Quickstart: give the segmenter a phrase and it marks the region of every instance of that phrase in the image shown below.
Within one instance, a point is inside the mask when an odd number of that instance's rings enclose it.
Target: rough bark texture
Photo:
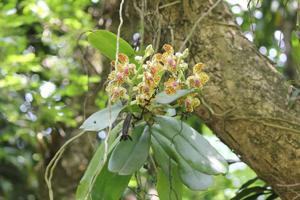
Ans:
[[[300,199],[300,106],[299,101],[292,108],[288,108],[289,96],[289,85],[266,58],[260,54],[252,44],[242,34],[240,30],[236,25],[225,3],[221,2],[211,13],[200,22],[187,46],[191,51],[192,56],[191,63],[204,62],[206,66],[205,71],[209,73],[211,78],[208,84],[204,89],[204,98],[207,104],[200,107],[197,111],[197,115],[204,120],[220,139],[236,152],[261,178],[271,185],[277,194],[283,199],[289,200],[294,199]],[[161,31],[160,46],[165,42],[172,43],[178,48],[189,33],[192,27],[200,16],[208,10],[217,1],[197,0],[184,0],[180,3],[160,9],[155,8],[155,2],[148,3],[149,14],[147,21],[152,23],[146,27],[146,40],[157,40],[157,32]],[[169,1],[160,1],[160,6],[171,2]],[[212,114],[209,109],[213,110],[216,114]],[[219,114],[231,111],[226,114]]]

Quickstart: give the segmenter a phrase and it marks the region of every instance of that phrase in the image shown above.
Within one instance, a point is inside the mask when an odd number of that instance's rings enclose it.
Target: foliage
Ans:
[[[101,83],[101,66],[97,65],[84,70],[85,63],[82,58],[86,53],[80,50],[89,49],[86,40],[78,40],[81,34],[94,28],[108,26],[99,22],[106,20],[102,10],[103,2],[84,0],[68,1],[48,0],[22,0],[5,0],[0,2],[0,138],[0,198],[9,199],[37,199],[44,183],[39,181],[41,175],[40,166],[47,163],[57,149],[73,129],[77,128],[85,117],[84,100],[90,88]],[[293,23],[295,18],[294,1],[251,1],[247,9],[247,1],[244,5],[229,5],[232,10],[239,8],[239,12],[234,12],[238,22],[246,37],[253,40],[260,52],[274,61],[278,66],[279,71],[284,71],[287,65],[299,66],[299,36],[296,28]],[[228,199],[234,196],[241,185],[249,179],[255,177],[255,173],[242,163],[237,163],[229,165],[229,173],[225,176],[214,177],[215,184],[207,191],[199,192],[192,191],[182,185],[182,195],[184,199]],[[153,173],[149,174],[143,168],[151,166],[152,162],[148,163],[129,181],[129,188],[140,192],[139,196],[145,195],[145,190],[150,190],[156,182]],[[202,122],[189,115],[187,122],[212,143],[216,139]],[[108,96],[101,90],[93,103],[97,109],[104,108]],[[168,105],[181,92],[177,91],[176,95],[169,100],[165,94],[161,93],[156,96],[157,104],[165,100]],[[155,150],[163,152],[158,146],[149,152],[156,160],[163,159],[157,156],[164,153],[155,154]],[[131,112],[140,108],[133,106],[127,106],[122,112]],[[257,181],[250,187],[266,187],[262,181]],[[137,64],[132,54],[121,51],[129,56],[130,62]],[[167,184],[162,176],[158,176],[159,185]],[[168,116],[175,116],[174,109],[167,109]],[[293,48],[288,52],[285,47],[290,41]],[[138,187],[138,182],[146,185],[144,190]],[[292,24],[291,30],[287,30],[284,24]],[[96,55],[94,59],[99,63],[100,60],[97,53],[91,52]],[[99,182],[100,178],[95,181],[95,187],[104,183]],[[224,154],[224,149],[219,151],[227,158],[230,153]],[[291,99],[298,98],[295,91]],[[216,148],[220,149],[221,143],[217,143]],[[156,144],[152,136],[151,145]],[[158,167],[160,175],[164,172]],[[84,60],[93,60],[85,56]],[[126,193],[133,192],[127,188]],[[144,177],[148,177],[147,182],[144,181]],[[85,72],[90,73],[88,78]],[[189,92],[184,90],[184,95]],[[180,177],[175,177],[176,181]],[[110,58],[114,59],[115,55]]]
[[[299,36],[296,34],[299,32],[299,28],[297,20],[297,1],[258,1],[250,0],[248,3],[246,8],[235,4],[232,8],[238,10],[235,12],[238,23],[242,28],[246,37],[254,43],[261,53],[276,63],[278,71],[286,71],[290,68],[295,68],[299,76],[300,64],[298,55],[300,54],[299,43]],[[296,73],[292,74],[286,74],[288,79],[293,78]],[[298,80],[293,80],[293,84],[295,82]]]
[[[33,199],[38,197],[39,179],[38,168],[49,159],[59,142],[63,136],[61,130],[77,127],[82,114],[82,96],[87,90],[87,78],[78,58],[74,53],[79,51],[76,39],[83,30],[95,27],[90,14],[82,9],[93,5],[87,0],[79,0],[75,2],[66,1],[62,4],[58,0],[36,1],[28,0],[24,1],[10,0],[0,2],[0,113],[0,169],[0,198],[9,199]],[[98,82],[99,77],[89,79]]]

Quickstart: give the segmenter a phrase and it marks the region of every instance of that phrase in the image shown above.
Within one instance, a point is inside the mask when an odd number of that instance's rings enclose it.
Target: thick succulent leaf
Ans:
[[[213,175],[227,172],[227,163],[225,159],[220,155],[208,141],[195,130],[188,125],[183,122],[171,117],[163,116],[158,116],[155,118],[161,129],[159,132],[173,142],[176,150],[182,157],[185,161],[189,163],[193,168],[198,170],[204,173]]]
[[[126,189],[131,177],[131,175],[123,176],[116,174],[118,173],[113,173],[108,170],[108,164],[106,163],[101,172],[97,178],[91,193],[92,195],[92,200],[113,200],[120,199],[125,189]]]
[[[92,181],[93,178],[95,177],[96,173],[102,169],[105,163],[104,162],[104,153],[105,149],[104,148],[104,143],[100,144],[93,156],[78,186],[76,193],[76,199],[79,200],[85,200],[88,195]],[[117,144],[116,139],[118,134],[121,131],[123,123],[121,122],[115,127],[114,127],[110,133],[109,140],[108,138],[108,143],[111,148],[108,150],[110,150]]]
[[[192,168],[183,158],[180,154],[176,152],[173,142],[167,138],[160,133],[160,128],[158,125],[154,125],[151,129],[152,133],[152,138],[151,138],[154,155],[155,160],[158,162],[158,166],[160,166],[165,174],[165,175],[169,176],[170,171],[170,167],[175,168],[179,167],[179,175],[182,183],[188,187],[193,190],[204,190],[208,188],[213,182],[212,176],[202,173],[197,170]],[[173,159],[169,160],[171,157],[175,160],[174,162]]]
[[[171,95],[166,94],[165,92],[162,92],[156,95],[155,101],[158,103],[163,104],[167,104],[171,103],[179,98],[184,96],[194,91],[192,90],[178,90],[175,94]]]
[[[159,169],[158,171],[157,182],[157,188],[158,194],[160,199],[165,200],[181,200],[182,198],[182,186],[183,186],[178,175],[178,172],[177,167],[171,169],[171,172],[170,176],[167,176],[163,171]]]
[[[172,108],[168,108],[166,111],[166,115],[172,117],[176,115],[176,109]]]
[[[170,166],[170,164],[172,168],[177,167],[177,163],[170,157],[166,151],[158,141],[158,138],[157,140],[154,134],[153,134],[151,138],[151,145],[153,150],[154,156],[154,158],[157,164],[162,170],[165,174],[165,175],[169,176]],[[165,146],[165,148],[168,148],[172,146],[170,146]],[[171,151],[173,150],[168,150]],[[166,143],[165,145],[167,145]]]
[[[88,40],[91,45],[96,48],[104,55],[109,58],[109,59],[114,60],[116,55],[116,49],[117,37],[114,33],[104,30],[99,30],[91,32],[88,36]],[[119,44],[119,52],[127,55],[132,63],[135,63],[134,56],[135,58],[135,52],[131,45],[121,38],[120,37]]]
[[[194,169],[187,163],[183,160],[180,160],[179,167],[179,174],[180,178],[185,185],[192,190],[196,190],[197,191],[201,190],[205,190],[213,184],[213,177],[210,175],[205,174],[198,171]]]
[[[161,129],[159,125],[156,124],[152,126],[151,129],[150,129],[153,134],[152,135],[153,140],[151,141],[154,143],[152,143],[154,147],[162,147],[160,148],[155,148],[158,150],[162,150],[164,151],[166,156],[169,157],[174,160],[177,161],[177,157],[180,156],[176,151],[173,143],[172,140],[166,137],[161,133]]]
[[[106,128],[116,120],[123,107],[121,102],[117,102],[109,108],[108,107],[104,109],[97,112],[96,112],[86,119],[80,127],[80,129],[82,129],[86,131],[99,131],[105,128]]]
[[[133,129],[132,136],[132,140],[120,141],[119,143],[113,151],[111,156],[109,160],[108,169],[112,172],[118,173],[120,175],[129,175],[140,169],[145,162],[148,156],[150,145],[150,139],[151,139],[149,131],[149,127],[144,125],[139,125]]]

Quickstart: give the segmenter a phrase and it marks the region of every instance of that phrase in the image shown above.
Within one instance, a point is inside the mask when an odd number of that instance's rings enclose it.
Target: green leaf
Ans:
[[[158,171],[157,182],[157,188],[158,194],[160,199],[165,200],[181,200],[182,198],[182,184],[178,176],[178,172],[177,168],[173,168],[172,167],[170,176],[167,176],[163,171],[159,169]]]
[[[188,163],[183,160],[180,160],[179,173],[180,178],[185,185],[192,190],[196,190],[197,191],[201,190],[205,190],[213,184],[213,179],[211,175],[208,175],[200,172],[192,168]]]
[[[267,200],[274,200],[278,198],[278,195],[274,193],[272,194],[265,199]]]
[[[255,194],[245,198],[242,200],[257,200],[259,196],[264,195],[264,193],[257,193],[259,194]]]
[[[255,177],[249,180],[245,183],[239,188],[240,191],[246,188],[248,188],[248,186],[249,186],[258,180],[259,180],[258,177]]]
[[[174,160],[177,161],[177,157],[180,156],[176,151],[173,143],[172,139],[170,139],[164,136],[161,132],[162,131],[161,127],[157,124],[156,124],[152,126],[151,129],[154,144],[153,146],[155,147],[159,145],[167,155],[167,157],[169,157]],[[155,146],[155,143],[159,144]],[[156,149],[159,150],[159,148]],[[163,155],[165,155],[164,153]]]
[[[180,178],[184,184],[188,187],[193,190],[204,190],[213,184],[213,180],[211,176],[200,172],[188,164],[176,150],[172,141],[167,138],[159,133],[161,128],[156,124],[151,128],[152,133],[153,133],[151,138],[154,155],[155,159],[157,162],[158,166],[160,166],[166,175],[169,176],[170,166],[173,168],[178,166],[179,170],[179,174]],[[174,164],[173,158],[177,162]]]
[[[172,108],[167,108],[166,110],[166,114],[164,115],[169,116],[171,117],[176,116],[176,109]]]
[[[110,59],[115,60],[116,53],[116,49],[117,37],[114,33],[104,30],[96,30],[98,31],[91,32],[88,36],[88,40],[91,45],[96,48],[104,55]],[[135,63],[134,56],[135,58],[135,52],[131,45],[127,43],[124,39],[120,38],[119,43],[119,52],[127,55],[132,63]]]
[[[86,131],[99,131],[103,129],[108,127],[110,123],[113,124],[116,119],[123,108],[122,103],[120,102],[115,103],[117,104],[112,105],[110,109],[108,107],[104,109],[97,112],[96,112],[86,119],[80,127],[80,129],[82,129]]]
[[[149,127],[144,125],[139,125],[133,129],[132,138],[132,142],[131,140],[121,141],[119,143],[113,151],[109,161],[108,168],[111,172],[115,172],[121,175],[127,175],[131,174],[140,169],[145,162],[148,156],[150,145],[150,138]]]
[[[230,200],[240,200],[250,196],[251,195],[252,197],[253,193],[255,196],[255,194],[259,194],[259,195],[264,193],[267,189],[265,187],[255,186],[256,187],[247,188],[238,192],[235,197],[234,197]]]
[[[127,105],[123,110],[124,112],[137,113],[141,113],[142,110],[140,106],[136,104],[132,104],[134,105]]]
[[[213,175],[227,172],[227,164],[226,160],[222,157],[208,141],[195,130],[188,125],[181,121],[171,117],[163,116],[157,116],[155,119],[160,126],[161,130],[158,132],[163,135],[173,142],[176,150],[182,157],[185,161],[189,163],[193,168],[198,170],[204,173]]]
[[[104,145],[100,144],[92,158],[78,186],[76,193],[76,199],[79,200],[85,200],[85,199],[88,195],[92,180],[96,173],[102,169],[104,164],[104,159],[103,161],[104,155],[104,150],[105,152]],[[108,150],[110,150],[118,143],[114,142],[117,137],[118,133],[121,131],[123,124],[122,122],[115,126],[114,128],[111,132],[108,141],[109,146],[112,147]]]
[[[171,103],[179,98],[184,96],[194,91],[195,90],[178,90],[175,94],[171,95],[169,95],[164,92],[162,92],[156,95],[155,101],[158,103],[163,104],[167,104]]]
[[[177,167],[177,163],[172,158],[169,154],[173,154],[173,152],[172,152],[168,154],[167,151],[173,151],[171,148],[170,150],[171,146],[167,144],[169,143],[160,144],[159,141],[161,142],[161,140],[157,139],[156,138],[154,134],[152,134],[151,140],[151,144],[154,155],[154,158],[158,166],[162,169],[165,174],[165,175],[169,176],[169,172],[170,166],[170,164],[172,168],[175,167]],[[169,150],[166,150],[164,149],[169,148]],[[152,127],[151,130],[152,132]],[[164,144],[164,148],[163,146]]]
[[[107,162],[100,173],[95,182],[92,192],[92,200],[115,200],[120,199],[130,180],[131,176],[132,175],[123,176],[113,173],[108,170],[108,166]]]

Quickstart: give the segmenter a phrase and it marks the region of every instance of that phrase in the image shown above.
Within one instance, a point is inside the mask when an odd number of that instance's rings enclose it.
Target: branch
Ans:
[[[210,12],[223,0],[219,0],[213,4],[208,10],[208,11],[202,14],[195,23],[191,30],[183,42],[179,50],[179,52],[183,51],[185,47],[187,42],[190,40],[194,33],[197,27],[202,20],[209,14],[210,14]]]

